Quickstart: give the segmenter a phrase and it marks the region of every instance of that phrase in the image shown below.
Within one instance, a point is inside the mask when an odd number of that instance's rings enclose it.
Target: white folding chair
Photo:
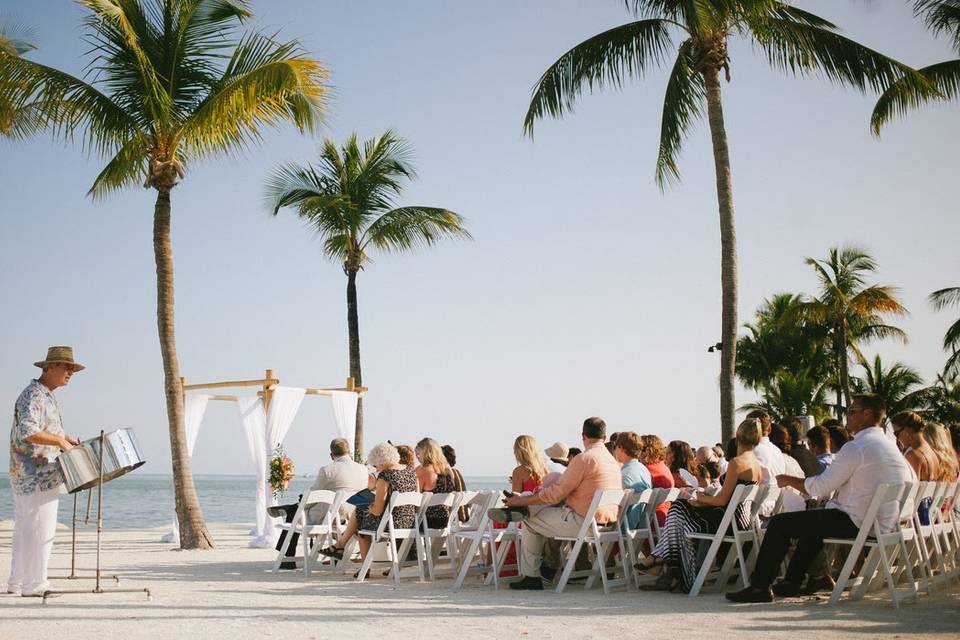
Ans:
[[[912,536],[914,547],[918,552],[919,567],[921,575],[918,582],[925,586],[925,590],[929,594],[935,585],[945,578],[943,569],[941,565],[942,555],[938,538],[933,519],[933,514],[935,498],[943,492],[938,482],[930,481],[919,482],[912,511]],[[929,505],[927,522],[923,523],[920,518],[919,507],[924,501]]]
[[[497,528],[494,521],[487,518],[486,531],[483,537],[483,542],[488,548],[492,566],[487,573],[485,581],[486,586],[493,583],[495,589],[499,589],[500,575],[503,570],[510,568],[516,569],[517,575],[509,579],[512,581],[520,578],[519,563],[521,552],[521,535],[519,523],[509,522],[505,528]],[[511,547],[515,550],[516,565],[506,566],[506,560]],[[505,508],[504,497],[499,492],[492,508]]]
[[[943,581],[949,581],[956,577],[955,532],[951,517],[952,498],[956,495],[958,482],[937,482],[938,488],[933,497],[929,512],[929,519],[939,551],[938,558],[938,567]]]
[[[648,545],[647,552],[651,551],[655,545],[654,530],[656,520],[655,503],[655,497],[659,489],[648,489],[632,493],[627,495],[621,507],[622,535],[627,548],[627,560],[630,565],[638,560],[640,552],[644,542]],[[640,587],[642,574],[634,571],[636,586]]]
[[[391,570],[395,583],[399,584],[401,566],[405,561],[412,540],[416,547],[416,560],[419,580],[424,581],[424,571],[422,557],[423,548],[416,524],[420,516],[420,506],[423,500],[423,494],[416,492],[393,492],[390,496],[387,506],[376,531],[366,530],[359,530],[357,534],[371,537],[371,545],[360,568],[357,581],[362,582],[367,576],[375,554],[375,546],[379,543],[387,542],[387,551],[391,564]],[[397,528],[394,523],[393,512],[395,508],[412,505],[415,509],[413,528]]]
[[[286,533],[283,543],[273,564],[272,572],[277,573],[282,562],[302,559],[305,577],[310,575],[311,565],[317,550],[331,542],[334,531],[333,521],[343,497],[332,491],[326,490],[314,490],[306,493],[302,496],[293,519],[290,523],[282,523],[275,526]],[[320,505],[326,505],[324,517],[320,523],[308,525],[308,513],[311,508]],[[299,534],[303,553],[290,557],[286,556],[294,534]],[[311,548],[311,541],[315,538],[319,538]]]
[[[473,493],[473,495],[465,495],[460,505],[467,507],[470,513],[470,518],[467,523],[460,523],[455,526],[453,533],[454,545],[456,549],[454,560],[454,564],[457,568],[456,575],[453,585],[453,591],[459,591],[462,587],[464,580],[469,573],[486,573],[489,569],[483,562],[483,544],[485,540],[489,541],[489,518],[488,511],[496,505],[500,492],[489,491],[487,492],[465,492],[465,494]],[[474,566],[474,560],[480,556],[480,564]]]
[[[671,503],[679,498],[680,492],[680,488],[671,488],[669,489],[661,488],[656,490],[653,499],[653,508],[654,510],[664,503]],[[661,535],[659,521],[655,516],[652,522],[654,530],[654,540],[658,543]]]
[[[432,581],[436,574],[435,565],[438,561],[440,552],[444,547],[450,535],[454,520],[458,519],[458,508],[461,497],[459,492],[437,494],[429,492],[422,494],[423,498],[420,508],[417,528],[423,541],[427,565],[427,579]],[[428,527],[427,510],[432,507],[446,507],[449,515],[441,528]]]
[[[878,566],[882,571],[895,607],[899,608],[900,599],[917,598],[917,590],[913,575],[913,570],[899,518],[895,519],[894,530],[887,532],[882,531],[878,517],[880,510],[891,503],[895,503],[898,513],[902,513],[905,501],[912,492],[911,483],[899,484],[883,484],[879,486],[867,510],[856,537],[852,539],[838,538],[828,538],[824,540],[824,545],[844,545],[850,548],[829,601],[832,606],[838,603],[845,589],[852,588],[851,599],[861,599],[875,576]],[[898,588],[896,578],[898,557],[908,585],[904,588]],[[864,550],[868,550],[867,558],[863,563],[859,577],[850,579],[854,569]]]
[[[555,539],[570,546],[564,562],[564,568],[556,588],[556,593],[561,593],[572,576],[577,558],[583,545],[595,550],[592,568],[587,572],[588,580],[585,587],[589,589],[594,581],[594,573],[599,573],[603,587],[604,593],[608,593],[611,586],[629,585],[629,569],[626,565],[626,550],[620,530],[620,520],[619,515],[615,522],[602,525],[598,524],[595,517],[597,508],[622,504],[626,491],[618,488],[617,490],[599,490],[595,492],[594,497],[585,515],[578,534],[574,537],[557,536]],[[608,579],[606,561],[614,544],[618,544],[617,561],[622,567],[622,576],[616,581]]]
[[[688,538],[705,543],[709,542],[709,546],[701,564],[693,585],[689,593],[689,597],[696,597],[709,579],[715,579],[718,586],[724,588],[731,572],[738,564],[742,582],[749,585],[749,572],[750,564],[743,548],[748,541],[752,543],[750,558],[755,558],[759,544],[755,521],[764,502],[762,498],[768,498],[768,487],[757,485],[738,485],[731,496],[716,532],[712,533],[688,533]],[[714,566],[723,543],[729,543],[730,546],[719,570],[714,571]],[[742,529],[737,525],[736,516],[738,509],[747,509],[748,526]]]

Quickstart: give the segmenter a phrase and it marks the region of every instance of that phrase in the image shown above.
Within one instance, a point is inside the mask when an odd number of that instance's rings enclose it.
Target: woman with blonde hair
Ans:
[[[431,438],[427,437],[419,441],[414,450],[416,457],[420,464],[415,471],[421,492],[450,493],[455,490],[455,483],[452,471],[438,442]],[[427,508],[426,513],[427,524],[429,528],[445,528],[449,519],[449,507],[438,505]]]
[[[534,492],[539,489],[548,472],[543,456],[540,451],[534,438],[528,435],[520,435],[514,440],[513,451],[517,465],[511,473],[511,488],[514,493]]]
[[[911,411],[899,412],[890,418],[894,434],[906,460],[913,470],[919,481],[927,481],[936,480],[940,473],[940,464],[937,456],[927,439],[925,433],[925,422],[921,416]]]
[[[943,425],[933,422],[928,422],[924,429],[924,434],[938,462],[939,472],[932,480],[952,482],[958,479],[958,469],[960,465],[949,432]]]
[[[653,575],[660,573],[656,583],[642,586],[648,590],[675,590],[689,592],[699,570],[697,555],[698,543],[688,537],[694,533],[715,533],[722,519],[728,503],[738,485],[756,485],[761,480],[761,466],[753,451],[763,435],[759,419],[747,419],[739,425],[736,434],[738,455],[730,460],[720,492],[713,497],[698,490],[693,491],[687,499],[674,502],[670,509],[658,543],[651,553],[636,567]],[[749,509],[741,505],[736,512],[736,525],[742,529],[749,527]]]

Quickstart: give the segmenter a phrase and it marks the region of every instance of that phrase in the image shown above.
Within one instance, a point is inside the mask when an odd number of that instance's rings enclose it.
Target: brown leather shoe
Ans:
[[[749,586],[744,589],[734,592],[729,592],[725,594],[727,600],[738,603],[768,603],[772,602],[774,598],[772,590],[769,588],[763,589],[751,586]]]

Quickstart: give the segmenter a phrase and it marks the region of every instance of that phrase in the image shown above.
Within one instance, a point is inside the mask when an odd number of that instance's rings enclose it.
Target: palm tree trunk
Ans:
[[[722,290],[720,400],[721,436],[724,443],[734,436],[735,398],[735,378],[737,319],[737,256],[731,170],[722,108],[719,69],[712,69],[704,72],[707,95],[708,118],[714,155],[720,224],[721,250],[721,284]]]
[[[845,412],[844,409],[843,394],[842,371],[843,366],[842,363],[845,358],[845,350],[840,346],[839,331],[833,341],[834,356],[836,361],[836,408],[835,412],[838,420],[843,420]]]
[[[362,386],[362,377],[360,359],[360,347],[356,279],[357,271],[353,269],[348,269],[347,299],[349,355],[349,366],[350,374],[357,386]],[[362,398],[359,398],[357,405],[354,449],[355,457],[362,458],[363,448],[363,409]]]
[[[157,312],[159,336],[164,372],[164,386],[167,408],[176,510],[180,532],[181,549],[208,549],[214,546],[212,538],[206,526],[196,493],[188,456],[184,423],[183,398],[178,360],[176,353],[174,315],[174,284],[172,246],[170,231],[171,217],[170,192],[169,188],[158,188],[154,220],[154,245],[157,279]]]
[[[848,365],[847,340],[845,330],[841,329],[840,334],[839,355],[840,365],[840,379],[845,401],[845,406],[849,407],[851,403],[851,396],[849,376]]]

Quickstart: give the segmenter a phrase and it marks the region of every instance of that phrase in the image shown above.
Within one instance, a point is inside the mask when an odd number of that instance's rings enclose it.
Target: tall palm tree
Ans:
[[[960,375],[955,372],[943,371],[937,378],[934,384],[922,391],[923,405],[921,412],[927,418],[943,424],[960,424]]]
[[[183,178],[190,161],[235,153],[259,141],[264,127],[292,121],[302,132],[316,128],[323,113],[327,72],[320,64],[306,55],[295,41],[280,43],[256,32],[240,34],[237,27],[251,14],[241,0],[80,0],[87,12],[85,37],[91,46],[86,80],[0,51],[0,95],[32,104],[42,113],[56,137],[69,140],[78,134],[87,149],[110,158],[88,192],[96,199],[116,190],[140,184],[157,192],[154,210],[153,242],[157,277],[157,318],[162,359],[177,513],[183,548],[208,548],[213,544],[197,499],[187,453],[183,417],[183,399],[175,341],[173,260],[171,238],[171,191]]]
[[[740,37],[754,44],[773,68],[790,73],[820,73],[833,81],[849,84],[864,92],[870,87],[878,91],[898,79],[923,85],[927,83],[908,67],[840,35],[835,24],[778,0],[625,0],[625,5],[639,20],[605,31],[572,48],[547,69],[536,84],[523,127],[532,137],[535,122],[546,116],[560,117],[570,110],[583,91],[621,86],[627,79],[639,79],[651,66],[661,66],[673,51],[676,55],[665,92],[656,178],[662,189],[669,180],[679,178],[677,159],[682,143],[692,126],[706,114],[713,150],[720,222],[722,311],[721,326],[720,422],[724,441],[733,436],[735,400],[734,392],[737,322],[737,260],[731,168],[721,98],[721,74],[729,82],[732,67],[727,48],[730,38]],[[674,45],[674,34],[680,37],[680,45]]]
[[[922,403],[922,392],[920,388],[923,383],[923,379],[917,371],[902,363],[896,361],[888,367],[884,366],[880,355],[876,355],[871,362],[862,357],[858,358],[858,362],[864,371],[863,377],[852,378],[852,386],[859,393],[874,393],[884,399],[888,415],[894,415],[902,411],[913,410],[917,409]]]
[[[0,136],[12,139],[22,139],[37,132],[42,125],[42,121],[37,112],[27,103],[16,101],[7,96],[0,96]],[[0,24],[0,51],[9,56],[18,57],[37,48],[33,41],[30,30],[22,26],[4,22]],[[0,82],[4,81],[4,68],[0,67]]]
[[[804,262],[814,268],[820,282],[820,296],[802,303],[798,308],[798,316],[827,330],[831,341],[837,377],[837,416],[842,416],[844,407],[850,405],[849,355],[861,358],[859,344],[875,339],[896,338],[906,343],[908,337],[901,329],[884,323],[884,315],[904,316],[908,313],[897,298],[896,289],[888,286],[866,284],[866,277],[876,271],[877,265],[874,259],[861,249],[854,247],[830,248],[828,259],[820,260],[808,257]]]
[[[943,348],[949,354],[944,371],[960,374],[960,317],[948,329],[943,340]],[[929,299],[935,310],[941,310],[949,306],[960,306],[960,287],[950,287],[933,292]]]
[[[826,398],[827,382],[813,377],[806,372],[795,373],[787,370],[777,370],[772,380],[763,385],[760,401],[744,404],[740,408],[743,412],[761,409],[766,411],[779,422],[795,416],[811,415],[818,421],[826,417],[828,409]]]
[[[404,182],[416,178],[409,144],[390,130],[360,144],[355,132],[340,149],[330,138],[324,141],[318,165],[288,164],[275,170],[267,182],[267,201],[274,216],[281,208],[290,207],[316,231],[323,243],[323,251],[328,258],[340,263],[347,278],[347,314],[350,375],[359,386],[362,382],[356,277],[371,260],[370,251],[400,252],[431,246],[443,237],[470,238],[462,217],[447,209],[417,205],[396,207],[396,200],[402,192]],[[363,404],[360,400],[357,409],[354,449],[356,455],[363,455]]]
[[[917,90],[916,85],[909,80],[899,80],[891,84],[880,96],[871,116],[871,128],[874,134],[879,136],[881,129],[895,117],[901,116],[933,100],[960,100],[960,58],[937,63],[917,70],[925,77],[936,91]],[[914,8],[915,14],[924,19],[928,28],[936,35],[946,34],[952,47],[960,57],[960,0],[916,0]]]

